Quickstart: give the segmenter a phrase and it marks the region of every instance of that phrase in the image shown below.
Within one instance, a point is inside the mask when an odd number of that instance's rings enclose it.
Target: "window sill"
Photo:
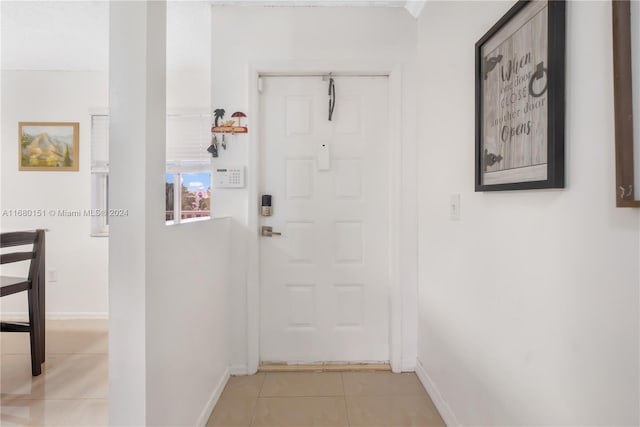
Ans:
[[[205,221],[213,219],[215,219],[210,216],[206,217],[201,217],[182,219],[179,223],[175,224],[174,220],[165,221],[165,224],[169,226],[169,225],[178,225],[197,222]]]

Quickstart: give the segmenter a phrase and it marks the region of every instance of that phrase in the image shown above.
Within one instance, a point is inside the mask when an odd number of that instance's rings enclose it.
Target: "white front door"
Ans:
[[[390,151],[388,128],[388,77],[335,77],[336,99],[332,122],[328,120],[328,82],[318,77],[263,77],[260,101],[260,122],[261,194],[272,194],[273,216],[260,218],[260,226],[270,226],[282,236],[261,237],[261,322],[260,357],[262,362],[306,363],[336,361],[344,362],[389,361],[389,323],[388,156]]]

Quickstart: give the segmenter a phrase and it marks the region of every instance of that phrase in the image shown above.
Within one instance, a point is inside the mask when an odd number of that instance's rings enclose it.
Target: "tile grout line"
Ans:
[[[264,384],[266,381],[268,373],[264,373],[266,374],[263,374],[263,378],[260,384],[259,392],[257,398],[264,397],[263,395],[262,397],[262,393],[264,386]]]
[[[341,372],[340,375],[343,393],[343,399],[347,424],[348,427],[351,426],[348,407],[346,399],[346,391],[344,383],[344,372]]]
[[[267,396],[263,396],[259,398],[262,399],[304,399],[308,399],[321,398],[325,399],[330,398],[339,398],[344,396],[341,394],[336,395],[326,394],[316,394],[312,395],[289,395]]]
[[[9,397],[0,399],[3,404],[12,403],[24,402],[35,401],[65,401],[72,400],[70,401],[81,400],[91,400],[106,401],[109,399],[105,397],[66,397],[58,398],[60,397],[50,398],[14,398]],[[11,400],[8,402],[3,400]]]
[[[255,400],[255,404],[253,408],[249,425],[249,427],[253,427],[257,411],[259,397],[256,397]]]
[[[261,398],[262,391],[265,383],[267,374],[265,373],[261,382],[259,390],[255,400],[255,404],[253,408],[253,411],[250,422],[249,427],[253,427],[257,413],[259,399]]]
[[[84,352],[76,352],[74,353],[45,353],[45,356],[50,356],[54,357],[61,356],[107,356],[110,354],[107,352],[88,353]],[[2,353],[1,356],[18,356],[31,357],[30,353]]]

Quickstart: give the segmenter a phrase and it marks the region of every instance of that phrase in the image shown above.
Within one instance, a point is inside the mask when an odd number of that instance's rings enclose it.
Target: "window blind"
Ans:
[[[211,155],[206,151],[211,142],[211,120],[209,114],[193,114],[189,115],[167,115],[167,122],[166,147],[166,163],[178,166],[182,165],[185,166],[196,164],[210,164],[211,159]]]
[[[109,164],[109,115],[91,115],[91,168],[92,172],[108,172]]]
[[[196,167],[210,164],[211,155],[206,151],[210,144],[211,138],[211,122],[208,114],[183,114],[179,115],[168,115],[166,122],[166,161],[169,166],[180,167]],[[92,115],[91,120],[91,139],[92,153],[91,158],[92,172],[107,172],[109,165],[109,115]]]

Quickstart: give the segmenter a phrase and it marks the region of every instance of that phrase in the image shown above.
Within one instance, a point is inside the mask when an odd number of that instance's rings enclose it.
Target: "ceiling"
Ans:
[[[3,70],[108,70],[109,1],[12,1],[2,0],[0,4],[1,42],[1,64]],[[404,1],[394,0],[325,0],[319,1],[297,0],[264,1],[250,0],[214,0],[200,1],[174,0],[167,3],[167,65],[170,70],[206,70],[209,66],[209,56],[201,53],[210,51],[210,6],[321,7],[404,7],[414,16],[418,16],[424,4],[423,0]]]

